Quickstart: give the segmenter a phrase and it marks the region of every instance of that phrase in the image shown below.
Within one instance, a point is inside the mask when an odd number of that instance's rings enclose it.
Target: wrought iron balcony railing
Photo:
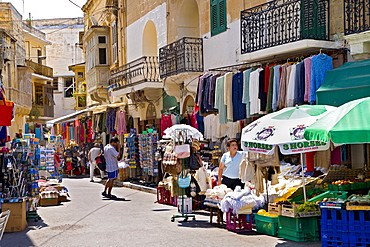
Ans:
[[[145,56],[140,58],[129,63],[119,67],[111,71],[111,76],[109,82],[110,86],[116,84],[116,87],[112,90],[118,90],[123,88],[133,86],[145,82],[160,82],[159,75],[158,56]]]
[[[204,72],[203,59],[203,40],[200,38],[185,37],[181,39],[165,46],[159,49],[159,64],[160,74],[161,78],[164,78],[181,73],[188,72]]]
[[[300,40],[306,39],[325,40],[329,40],[329,0],[274,0],[243,11],[241,13],[241,53],[243,54]]]
[[[26,66],[28,66],[32,68],[36,71],[37,74],[43,75],[47,77],[53,77],[53,68],[37,63],[36,63],[31,60],[26,60]]]
[[[370,0],[344,0],[345,22],[345,29],[344,31],[345,35],[362,32],[370,30]]]

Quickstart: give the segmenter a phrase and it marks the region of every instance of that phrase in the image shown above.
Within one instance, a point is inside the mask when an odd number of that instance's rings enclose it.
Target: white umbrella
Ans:
[[[288,107],[276,112],[263,116],[242,129],[242,136],[241,138],[243,151],[247,151],[272,155],[277,145],[279,147],[282,154],[301,154],[302,173],[304,197],[306,201],[305,182],[303,172],[303,153],[308,152],[326,150],[330,147],[330,142],[316,141],[307,141],[304,137],[304,132],[306,128],[331,111],[337,108],[336,107],[321,105],[301,105],[303,106]]]
[[[189,125],[183,124],[176,124],[164,130],[165,136],[162,137],[167,138],[178,137],[180,132],[182,132],[185,137],[190,137],[195,138],[201,140],[203,140],[203,136],[201,132],[195,128]]]

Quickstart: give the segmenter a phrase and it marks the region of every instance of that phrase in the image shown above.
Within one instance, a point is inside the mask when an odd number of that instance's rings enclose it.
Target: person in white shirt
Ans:
[[[114,137],[110,139],[110,143],[105,146],[104,149],[104,156],[106,163],[106,170],[108,174],[108,179],[105,185],[105,188],[103,192],[102,191],[102,196],[109,198],[117,198],[117,197],[111,194],[112,189],[114,182],[118,175],[118,161],[120,154],[119,156],[121,146],[117,137]]]
[[[88,158],[90,165],[90,182],[94,182],[93,178],[95,167],[96,169],[96,162],[95,160],[97,156],[101,154],[102,150],[101,151],[100,145],[99,143],[95,143],[93,148],[91,149],[90,150],[88,154]],[[101,179],[104,179],[104,171],[101,171],[100,169]]]
[[[230,187],[233,191],[237,185],[242,187],[240,188],[244,188],[244,185],[239,178],[239,171],[243,156],[243,152],[238,150],[238,144],[236,138],[228,140],[226,145],[229,150],[229,152],[224,153],[221,159],[220,165],[218,171],[218,185],[225,184],[229,189]]]

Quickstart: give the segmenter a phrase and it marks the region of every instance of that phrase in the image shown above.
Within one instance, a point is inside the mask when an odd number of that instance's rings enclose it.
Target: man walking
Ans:
[[[95,143],[93,148],[91,149],[90,150],[88,154],[88,158],[90,165],[90,182],[94,182],[93,178],[94,172],[96,166],[96,162],[95,160],[97,156],[101,154],[100,144],[99,143]],[[104,179],[104,171],[101,171],[100,169],[101,179]]]
[[[103,193],[102,191],[102,196],[109,198],[117,198],[117,197],[111,194],[112,189],[114,182],[118,175],[118,160],[121,146],[117,137],[114,137],[110,139],[110,143],[105,146],[104,149],[104,156],[106,163],[106,170],[108,174],[108,179],[105,185],[105,188]]]

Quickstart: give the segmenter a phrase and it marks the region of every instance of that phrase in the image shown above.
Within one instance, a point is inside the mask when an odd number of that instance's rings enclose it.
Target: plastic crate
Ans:
[[[321,193],[319,194],[326,192],[325,190],[319,189],[313,189],[306,192],[306,197],[309,197],[315,194]],[[290,202],[294,202],[303,203],[304,201],[304,195],[302,195],[304,194],[300,195],[296,197],[289,200]],[[312,198],[306,201],[312,202],[310,201],[314,198]]]
[[[349,228],[348,215],[346,210],[338,210],[326,209],[322,209],[321,212],[321,229],[327,231],[336,231],[334,230],[343,231],[348,231]]]
[[[314,202],[321,201],[325,198],[334,198],[347,199],[348,195],[347,197],[348,192],[344,191],[328,191],[308,200],[310,202]]]
[[[157,202],[163,204],[168,204],[172,205],[171,202],[171,194],[170,190],[166,190],[165,187],[157,187]]]
[[[183,200],[181,196],[178,197],[178,203],[177,201],[178,207],[177,205],[178,209],[178,212],[181,213],[192,213],[192,198],[185,198],[184,196]],[[184,203],[183,207],[182,204],[182,203]],[[182,212],[183,211],[185,212]]]
[[[352,232],[349,234],[349,238],[350,246],[353,247],[370,247],[370,232]]]
[[[247,221],[247,218],[245,214],[233,214],[231,210],[230,211],[226,213],[226,229],[231,231],[238,232],[252,231],[252,218],[254,217],[249,217],[249,221]]]
[[[369,237],[370,235],[370,211],[366,210],[355,210],[351,211],[349,210],[347,211],[348,217],[348,226],[349,226],[348,230],[351,232],[360,232],[367,233]]]
[[[278,237],[280,237],[295,241],[315,241],[319,240],[320,236],[319,217],[295,218],[288,217],[284,216],[278,216]]]
[[[174,196],[172,197],[171,198],[171,205],[175,206],[176,208],[178,204],[178,196]]]
[[[349,184],[342,185],[338,185],[338,191],[346,191],[351,190],[351,185],[352,187],[351,183],[347,183]]]
[[[349,236],[348,231],[339,231],[335,230],[335,231],[321,229],[321,239],[322,247],[337,247],[335,246],[349,247],[350,245],[349,240]]]
[[[273,236],[277,236],[278,228],[278,217],[271,217],[262,215],[254,214],[254,216],[256,227],[257,232]]]

